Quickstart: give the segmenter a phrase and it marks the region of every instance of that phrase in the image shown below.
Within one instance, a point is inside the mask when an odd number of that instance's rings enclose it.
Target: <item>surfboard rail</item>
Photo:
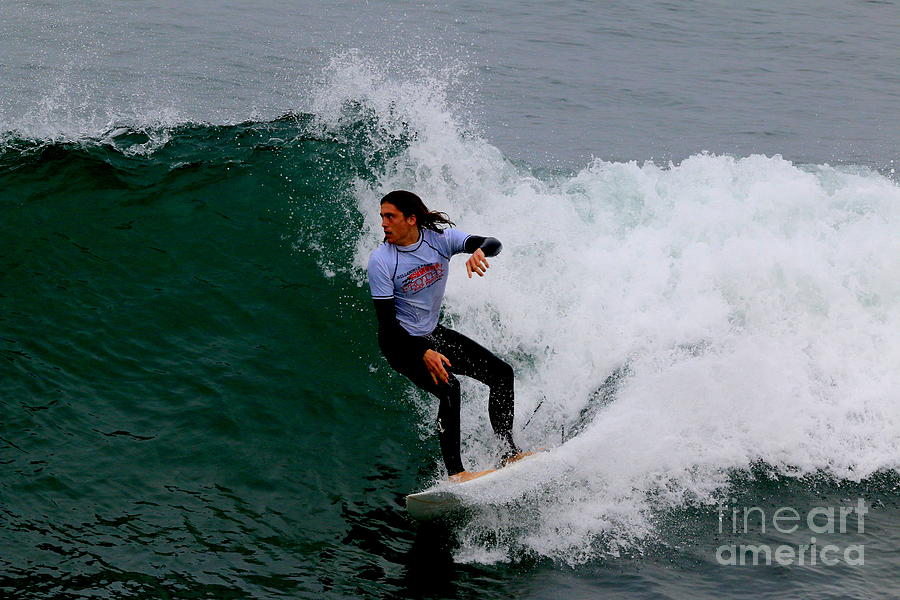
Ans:
[[[514,477],[517,471],[523,470],[526,464],[533,461],[535,456],[546,452],[535,451],[515,461],[496,469],[485,471],[477,477],[461,482],[455,483],[448,481],[443,481],[432,487],[417,493],[406,495],[406,508],[410,516],[418,520],[426,520],[438,517],[461,509],[476,504],[479,496],[479,491],[487,490],[497,484],[510,477]]]

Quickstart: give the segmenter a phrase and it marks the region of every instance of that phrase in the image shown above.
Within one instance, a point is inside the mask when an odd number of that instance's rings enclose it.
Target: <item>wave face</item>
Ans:
[[[332,59],[307,113],[225,126],[193,123],[137,124],[60,139],[7,131],[0,147],[0,218],[3,344],[0,507],[8,522],[3,543],[21,550],[0,557],[10,587],[37,595],[92,588],[112,579],[133,595],[267,595],[320,589],[346,595],[358,589],[348,570],[363,569],[380,590],[404,591],[421,539],[402,518],[401,497],[439,476],[433,399],[415,392],[378,356],[364,270],[368,254],[380,241],[376,200],[391,189],[412,189],[468,232],[497,236],[506,247],[484,279],[467,280],[461,262],[452,267],[443,320],[507,359],[517,370],[517,434],[523,446],[552,448],[546,469],[504,491],[504,504],[476,509],[453,530],[453,561],[487,563],[534,560],[576,565],[641,553],[664,561],[707,526],[713,506],[763,481],[776,502],[811,494],[816,485],[893,494],[899,465],[900,321],[900,188],[890,177],[865,168],[793,164],[778,156],[695,155],[677,164],[594,162],[575,172],[540,170],[505,158],[448,98],[457,70],[412,79],[391,75],[355,52]],[[470,467],[488,467],[497,455],[487,418],[484,388],[464,383],[464,457]],[[490,572],[471,589],[495,591]],[[686,534],[674,525],[685,515],[697,520]]]

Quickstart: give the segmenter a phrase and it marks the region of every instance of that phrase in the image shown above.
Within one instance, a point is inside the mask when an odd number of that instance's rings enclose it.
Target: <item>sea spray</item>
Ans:
[[[460,263],[452,271],[445,302],[446,320],[514,363],[517,373],[517,429],[542,401],[527,430],[516,433],[524,446],[556,446],[609,376],[627,366],[614,398],[578,435],[554,450],[542,486],[522,485],[520,507],[530,519],[509,518],[515,534],[489,548],[480,533],[497,528],[498,510],[476,513],[460,541],[459,557],[504,556],[513,549],[575,563],[631,546],[653,535],[652,511],[689,503],[712,503],[728,484],[730,474],[760,462],[795,476],[821,472],[853,482],[900,464],[896,433],[900,424],[900,340],[891,333],[900,329],[900,187],[869,170],[794,164],[776,155],[739,157],[699,154],[676,164],[594,162],[575,174],[542,179],[508,161],[483,138],[461,129],[440,84],[374,76],[351,61],[349,66],[335,65],[332,84],[325,86],[319,116],[339,116],[325,106],[367,105],[377,122],[375,148],[402,132],[407,147],[386,162],[373,181],[357,180],[354,192],[365,224],[357,240],[357,268],[380,241],[376,207],[381,193],[399,188],[417,191],[430,207],[448,212],[463,231],[500,237],[506,247],[484,279],[467,279]],[[463,411],[465,461],[473,468],[487,467],[497,451],[485,414],[485,389],[467,383]]]

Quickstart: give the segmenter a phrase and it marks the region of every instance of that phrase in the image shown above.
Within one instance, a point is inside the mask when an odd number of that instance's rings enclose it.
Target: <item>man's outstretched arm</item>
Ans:
[[[486,257],[492,257],[498,255],[502,249],[502,244],[496,238],[471,235],[466,239],[464,248],[467,253],[474,253],[477,249],[481,249]]]

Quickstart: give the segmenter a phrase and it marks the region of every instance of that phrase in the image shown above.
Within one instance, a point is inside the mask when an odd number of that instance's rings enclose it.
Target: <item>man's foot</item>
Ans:
[[[471,480],[494,471],[494,469],[484,470],[486,471],[475,472],[463,471],[449,476],[449,481],[452,483],[459,483]]]
[[[544,451],[544,448],[539,448],[533,451],[523,451],[513,454],[502,457],[500,461],[500,466],[501,468],[520,460],[528,456],[530,456],[539,452]]]

